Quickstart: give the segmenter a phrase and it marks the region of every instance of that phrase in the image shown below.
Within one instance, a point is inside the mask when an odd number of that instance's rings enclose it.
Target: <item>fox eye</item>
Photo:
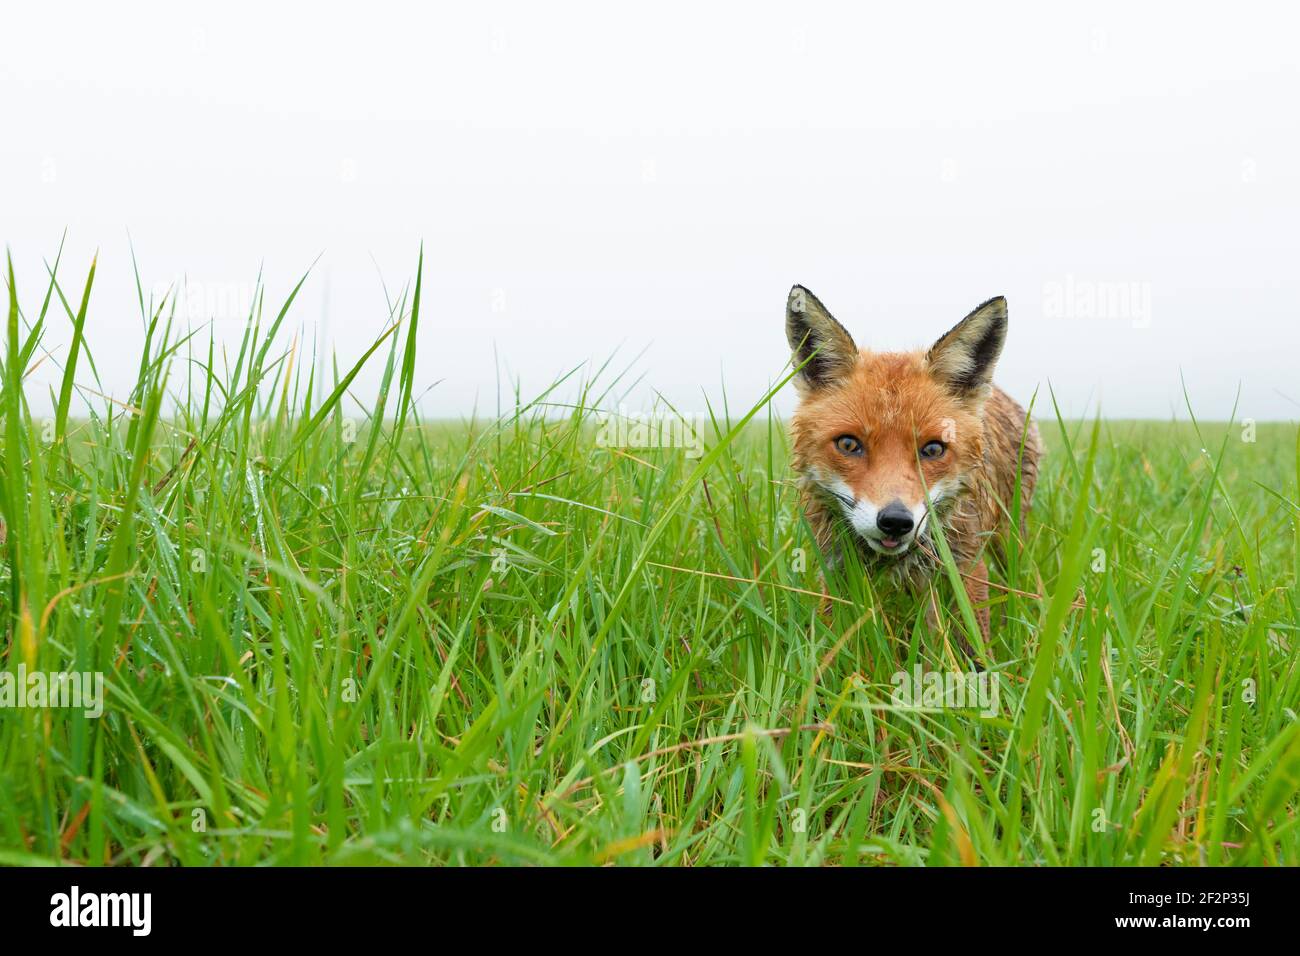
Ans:
[[[840,453],[850,456],[861,456],[864,451],[862,444],[858,439],[851,435],[845,434],[834,439],[834,445]]]
[[[933,460],[942,457],[946,450],[946,446],[942,441],[932,440],[923,445],[920,451],[920,458],[928,460]]]

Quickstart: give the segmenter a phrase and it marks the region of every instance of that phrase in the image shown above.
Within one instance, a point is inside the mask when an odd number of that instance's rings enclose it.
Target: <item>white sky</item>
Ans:
[[[495,410],[497,363],[531,395],[580,360],[645,352],[635,408],[654,387],[685,411],[699,411],[724,378],[733,409],[747,407],[779,373],[787,356],[782,327],[785,296],[793,281],[810,286],[863,345],[899,347],[926,345],[984,298],[1007,295],[1012,327],[997,379],[1021,399],[1050,382],[1067,413],[1162,417],[1181,410],[1181,369],[1200,416],[1226,419],[1240,384],[1244,418],[1300,418],[1300,73],[1295,6],[1086,3],[1067,13],[1045,4],[839,7],[654,3],[636,5],[457,4],[436,12],[398,5],[162,4],[8,4],[0,16],[0,236],[13,252],[25,312],[38,310],[46,271],[66,226],[65,294],[77,297],[94,249],[102,251],[87,333],[106,386],[120,396],[133,380],[141,334],[126,233],[131,234],[147,290],[186,276],[195,325],[215,312],[221,337],[238,340],[237,307],[263,265],[275,306],[318,254],[323,254],[292,315],[309,336],[328,314],[328,337],[348,365],[386,324],[382,278],[394,292],[413,277],[419,242],[425,242],[426,297],[417,377],[429,415]],[[49,347],[68,340],[66,319],[56,314]],[[48,363],[31,381],[58,381]]]

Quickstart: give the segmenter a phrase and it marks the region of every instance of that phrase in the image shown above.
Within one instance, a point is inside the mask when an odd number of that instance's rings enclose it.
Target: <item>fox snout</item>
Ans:
[[[848,522],[871,550],[878,553],[897,556],[907,552],[917,537],[924,533],[928,509],[924,500],[913,508],[897,498],[878,508],[869,498],[837,494]]]
[[[913,519],[912,512],[901,500],[895,499],[878,512],[877,519],[877,527],[888,539],[898,539],[904,537],[912,531],[916,523]]]

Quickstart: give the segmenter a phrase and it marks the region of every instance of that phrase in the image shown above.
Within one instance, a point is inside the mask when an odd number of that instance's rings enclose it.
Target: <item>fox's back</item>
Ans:
[[[984,454],[985,470],[999,498],[1009,510],[1014,497],[1017,471],[1021,474],[1020,485],[1022,511],[1028,510],[1037,483],[1039,460],[1042,454],[1041,438],[1036,423],[1028,417],[1024,408],[997,386],[993,386],[991,394],[984,407]]]

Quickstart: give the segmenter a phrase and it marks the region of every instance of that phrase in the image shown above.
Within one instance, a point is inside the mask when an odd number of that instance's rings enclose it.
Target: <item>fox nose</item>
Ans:
[[[877,526],[882,533],[891,538],[900,538],[908,533],[913,529],[914,523],[911,512],[901,501],[896,500],[886,505],[877,515]]]

